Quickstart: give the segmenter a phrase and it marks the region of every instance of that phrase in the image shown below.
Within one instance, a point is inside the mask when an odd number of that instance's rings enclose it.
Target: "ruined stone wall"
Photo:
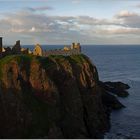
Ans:
[[[2,37],[0,37],[0,48],[2,52]]]
[[[56,55],[67,55],[65,56],[70,55],[76,55],[81,53],[79,49],[73,49],[69,50],[65,51],[67,50],[53,50],[45,51],[43,52],[43,56]]]

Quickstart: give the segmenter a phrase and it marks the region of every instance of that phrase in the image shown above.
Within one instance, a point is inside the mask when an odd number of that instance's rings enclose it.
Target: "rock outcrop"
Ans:
[[[0,138],[102,138],[102,134],[109,129],[110,126],[109,122],[109,118],[110,108],[117,109],[124,106],[116,99],[116,97],[108,93],[103,83],[100,83],[97,70],[95,66],[90,62],[89,58],[84,55],[62,56],[57,56],[41,57],[25,55],[17,55],[13,56],[8,56],[0,60]]]
[[[121,82],[104,82],[103,84],[105,89],[109,92],[111,92],[115,94],[120,97],[127,97],[129,94],[126,90],[130,88],[129,85],[125,84]]]

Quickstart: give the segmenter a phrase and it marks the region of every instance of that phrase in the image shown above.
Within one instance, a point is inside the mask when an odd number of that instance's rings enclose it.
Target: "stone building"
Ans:
[[[72,43],[72,45],[70,46],[63,46],[65,47],[61,49],[49,50],[43,50],[39,44],[36,44],[34,49],[32,53],[32,51],[29,50],[31,49],[26,48],[22,48],[20,44],[20,40],[16,41],[16,44],[12,47],[8,47],[4,48],[2,42],[2,37],[0,37],[0,58],[5,57],[5,56],[15,54],[13,55],[18,54],[16,55],[21,54],[32,54],[38,56],[42,56],[46,57],[50,55],[65,55],[63,56],[72,55],[77,55],[81,53],[81,48],[80,43]]]
[[[64,46],[63,50],[65,51],[69,51],[71,49],[67,46]]]
[[[0,37],[0,57],[2,57],[2,46],[3,48],[2,41],[2,37]]]
[[[12,51],[13,54],[20,54],[21,53],[21,49],[20,40],[16,41],[16,44],[13,46]]]
[[[3,52],[3,56],[10,55],[12,54],[12,49],[10,47],[6,47],[5,49],[4,47],[5,51]]]
[[[43,51],[40,45],[38,44],[37,43],[33,51],[33,55],[42,56],[43,55]]]
[[[80,43],[74,43],[70,46],[64,46],[64,48],[62,49],[51,50],[45,51],[43,52],[43,56],[47,56],[46,57],[50,55],[62,55],[66,56],[71,55],[76,55],[81,54],[81,48]]]
[[[81,52],[81,48],[80,43],[72,43],[71,48],[72,49],[78,49],[79,51],[80,52]]]
[[[21,54],[32,54],[32,53],[29,48],[21,48]]]

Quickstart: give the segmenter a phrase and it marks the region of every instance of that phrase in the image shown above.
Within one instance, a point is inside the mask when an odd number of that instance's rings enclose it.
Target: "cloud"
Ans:
[[[27,10],[35,12],[38,11],[40,12],[49,10],[53,10],[53,7],[48,6],[44,6],[42,7],[30,7],[26,8]]]
[[[133,12],[130,12],[126,10],[123,10],[119,12],[116,16],[118,18],[125,18],[130,17],[137,16],[139,15]]]
[[[118,41],[118,40],[127,41],[130,35],[134,37],[130,39],[132,42],[137,39],[136,38],[140,40],[139,33],[140,35],[140,16],[139,14],[130,12],[125,10],[121,11],[113,17],[109,19],[100,19],[88,16],[51,16],[39,13],[37,13],[33,10],[29,10],[31,11],[21,11],[16,13],[12,13],[6,14],[0,20],[0,31],[3,36],[7,36],[7,38],[16,38],[20,37],[24,40],[22,41],[28,42],[25,44],[32,43],[36,43],[36,41],[40,41],[43,44],[49,43],[50,44],[65,44],[70,43],[74,41],[84,43],[84,44],[93,43],[97,42],[102,43],[102,42],[107,43]],[[118,37],[122,37],[121,39]]]
[[[136,13],[132,12],[134,13],[127,11],[122,11],[116,15],[116,18],[122,22],[123,24],[129,27],[136,28],[140,28],[140,15]]]
[[[112,34],[116,35],[120,35],[127,34],[128,35],[129,33],[129,35],[133,34],[131,35],[136,34],[138,35],[140,32],[140,28],[136,28],[124,27],[108,27],[110,28],[105,28],[99,31],[100,34],[109,34],[114,35]]]
[[[132,7],[139,8],[140,8],[140,3],[137,4]]]
[[[55,42],[59,43],[62,42],[62,38],[63,40],[64,38],[67,43],[67,41],[72,42],[72,40],[76,38],[80,40],[80,38],[84,38],[80,35],[79,31],[71,20],[75,19],[73,18],[75,17],[65,17],[53,16],[49,16],[42,14],[37,14],[33,12],[24,12],[20,11],[22,12],[16,13],[6,14],[4,18],[2,19],[0,19],[0,31],[3,36],[10,36],[17,35],[17,38],[22,35],[30,37],[35,38],[39,38],[36,40],[39,40],[45,43],[50,41],[52,42],[50,43]],[[30,40],[30,43],[35,41]]]
[[[37,31],[36,30],[36,29],[37,28],[33,27],[28,31],[33,32]]]

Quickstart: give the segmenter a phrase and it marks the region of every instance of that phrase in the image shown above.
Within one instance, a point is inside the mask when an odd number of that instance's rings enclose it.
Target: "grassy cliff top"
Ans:
[[[47,57],[38,56],[28,55],[9,55],[0,59],[0,66],[1,66],[10,62],[13,60],[15,60],[19,63],[23,62],[24,61],[25,61],[40,60],[38,61],[42,60],[40,61],[45,60],[47,61],[45,62],[49,62],[47,60],[52,59],[58,60],[62,60],[66,59],[68,60],[72,59],[74,61],[78,63],[82,63],[86,57],[87,60],[87,57],[85,55],[81,54],[79,55],[64,56],[62,55],[51,55]]]
[[[0,59],[0,77],[2,77],[4,69],[3,68],[7,65],[12,65],[16,63],[19,67],[22,65],[28,69],[30,65],[30,64],[34,62],[35,63],[41,64],[42,67],[46,69],[51,68],[54,66],[58,65],[56,64],[61,65],[63,62],[65,66],[66,65],[69,63],[72,65],[72,64],[77,65],[83,65],[83,63],[88,63],[92,68],[92,65],[88,57],[82,54],[78,54],[80,55],[72,55],[68,56],[58,55],[51,55],[47,57],[36,56],[30,55],[9,55],[5,57]]]

